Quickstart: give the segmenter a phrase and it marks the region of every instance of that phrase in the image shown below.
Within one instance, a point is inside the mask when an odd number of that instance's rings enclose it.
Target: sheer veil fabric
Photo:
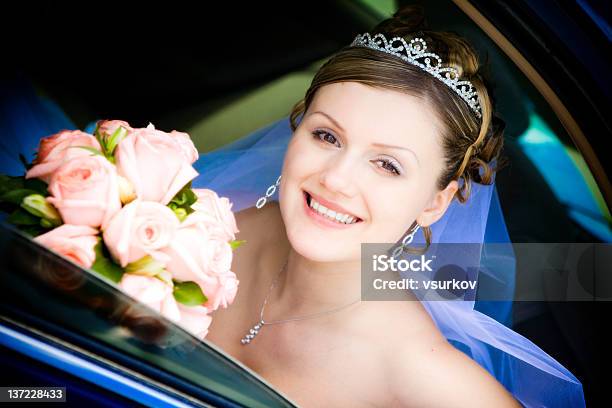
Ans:
[[[585,405],[582,384],[573,374],[533,343],[501,323],[508,320],[514,286],[515,264],[511,246],[495,246],[493,250],[485,245],[486,233],[494,230],[498,243],[501,235],[508,242],[505,224],[494,185],[482,185],[473,183],[471,196],[467,203],[461,204],[454,200],[443,217],[431,226],[433,238],[432,243],[471,243],[461,258],[465,265],[480,264],[478,279],[479,285],[487,280],[486,291],[496,291],[496,299],[509,299],[505,302],[483,302],[485,313],[475,310],[475,300],[420,300],[448,341],[487,370],[514,395],[517,400],[527,407],[555,406],[580,407]],[[201,155],[195,166],[200,175],[192,182],[195,188],[209,188],[233,202],[232,210],[236,212],[254,206],[281,174],[285,153],[292,135],[288,116],[217,150]],[[416,245],[424,243],[423,235],[419,232],[413,241]],[[269,199],[278,200],[278,190]]]

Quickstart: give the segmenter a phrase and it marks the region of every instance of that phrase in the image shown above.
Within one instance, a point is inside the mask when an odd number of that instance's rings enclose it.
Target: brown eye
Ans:
[[[322,130],[317,130],[313,132],[312,131],[313,136],[317,139],[324,143],[332,144],[336,144],[338,142],[335,136],[329,132]]]
[[[384,169],[388,172],[397,175],[401,175],[401,173],[399,169],[394,165],[392,161],[385,159],[378,159],[377,162],[379,162],[383,163],[380,167]]]

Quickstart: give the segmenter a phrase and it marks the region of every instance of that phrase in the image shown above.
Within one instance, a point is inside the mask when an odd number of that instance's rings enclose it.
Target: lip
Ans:
[[[333,210],[333,211],[343,213],[358,219],[363,220],[361,217],[359,217],[352,213],[348,210],[337,204],[328,201],[321,197],[304,190],[303,191],[308,194],[318,202],[323,205],[327,208]]]
[[[310,194],[303,190],[303,203],[304,209],[308,216],[316,223],[322,226],[339,229],[345,229],[356,225],[363,221],[361,221],[351,224],[345,224],[333,221],[328,218],[321,215],[309,206],[307,200],[307,195]]]

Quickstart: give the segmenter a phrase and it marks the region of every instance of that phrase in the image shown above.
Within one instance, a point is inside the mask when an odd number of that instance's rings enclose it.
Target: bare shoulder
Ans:
[[[387,406],[470,407],[488,406],[521,407],[501,384],[477,363],[450,344],[439,330],[419,300],[401,302],[368,302],[362,313],[372,323],[368,323],[374,342],[383,346],[376,355],[384,361],[382,369],[385,373]]]
[[[404,338],[404,341],[395,342],[395,346],[386,356],[393,406],[422,405],[433,407],[488,407],[492,406],[507,407],[517,407],[521,406],[500,383],[476,362],[450,344],[438,330],[425,327],[420,330],[421,337]]]

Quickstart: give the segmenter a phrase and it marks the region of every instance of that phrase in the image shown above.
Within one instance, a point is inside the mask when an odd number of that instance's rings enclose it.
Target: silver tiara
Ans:
[[[426,52],[427,48],[426,42],[421,38],[415,38],[411,39],[409,45],[402,37],[395,37],[388,42],[383,34],[377,34],[371,37],[369,33],[365,33],[356,36],[351,46],[362,46],[381,51],[394,55],[409,63],[419,67],[444,83],[461,97],[470,107],[479,119],[481,116],[481,109],[478,99],[476,90],[470,82],[465,80],[459,82],[459,74],[456,68],[450,67],[443,67],[441,58],[437,54]],[[431,65],[431,58],[437,60],[437,64]]]

